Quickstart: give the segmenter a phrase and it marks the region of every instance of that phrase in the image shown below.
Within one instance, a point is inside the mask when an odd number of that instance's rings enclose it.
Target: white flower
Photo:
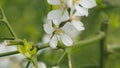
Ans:
[[[57,5],[61,8],[60,9],[54,10],[49,12],[47,18],[48,19],[53,21],[53,23],[54,21],[57,26],[59,23],[60,23],[69,19],[68,15],[69,15],[68,11],[67,10],[68,6],[67,8],[67,0],[48,0],[48,3],[53,5]]]
[[[71,46],[73,43],[72,39],[67,35],[75,35],[80,34],[78,33],[85,29],[83,24],[80,20],[80,18],[79,20],[80,16],[88,16],[89,12],[88,14],[88,9],[91,8],[95,7],[96,5],[96,4],[95,0],[47,0],[49,4],[59,6],[60,9],[56,9],[49,12],[47,16],[47,20],[50,20],[45,24],[44,25],[44,31],[48,34],[43,38],[43,42],[47,43],[48,41],[49,43],[52,48],[56,48],[57,44],[58,41],[62,41],[64,45],[69,46]],[[70,9],[69,12],[68,14],[68,9]],[[66,23],[63,25],[61,24]]]
[[[75,27],[78,31],[81,31],[85,29],[82,22],[80,21],[79,17],[72,15],[71,15],[69,19],[69,22],[67,23],[69,23]]]
[[[74,38],[78,36],[81,32],[77,30],[76,29],[70,22],[67,22],[62,28],[65,32],[67,34],[71,37]]]
[[[67,10],[57,9],[59,10],[54,10],[49,12],[47,18],[47,19],[51,20],[56,24],[54,25],[59,25],[60,23],[69,19],[69,15]]]
[[[49,4],[56,5],[57,5],[61,4],[60,0],[47,0]]]
[[[57,5],[58,6],[62,9],[64,9],[68,8],[67,4],[68,0],[47,0],[49,4],[53,5]]]
[[[71,27],[72,29],[71,25],[74,26],[73,30],[75,27],[76,30],[81,31],[85,29],[82,22],[80,21],[79,17],[74,14],[74,11],[72,11],[70,12],[69,21],[65,24],[67,29],[68,28],[70,29]],[[68,26],[68,27],[67,27],[67,26]]]
[[[51,37],[50,41],[50,45],[52,48],[56,48],[58,40],[62,41],[64,45],[65,44],[67,46],[71,46],[73,43],[72,39],[66,34],[65,35],[64,29],[65,28],[61,27],[55,25],[53,29],[52,24],[52,22],[50,22],[45,24],[44,25],[44,29],[47,34],[50,34],[51,36],[50,39]],[[53,35],[51,35],[51,34],[52,34]]]
[[[91,8],[95,7],[96,5],[96,4],[95,0],[68,0],[68,5],[71,7],[76,9],[75,15],[78,16],[88,16],[88,9]]]

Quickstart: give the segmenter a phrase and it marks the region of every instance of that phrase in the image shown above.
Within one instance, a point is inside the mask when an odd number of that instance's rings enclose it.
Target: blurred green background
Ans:
[[[35,43],[37,43],[41,42],[42,38],[45,33],[43,30],[43,26],[44,20],[47,14],[50,10],[50,6],[48,5],[47,0],[0,0],[0,3],[1,5],[4,10],[9,22],[19,38],[21,39],[25,39],[24,38]],[[104,20],[108,20],[109,22],[108,32],[107,39],[108,48],[109,50],[113,50],[116,52],[110,55],[109,55],[107,68],[120,68],[120,46],[120,0],[106,0],[100,1],[102,0],[97,0],[97,7],[94,8],[89,10],[89,16],[87,17],[82,17],[82,21],[84,22],[86,30],[79,36],[79,40],[86,39],[92,37],[97,33],[99,32],[101,25],[101,24]],[[73,49],[72,54],[72,58],[73,68],[99,68],[100,49],[99,40],[98,42],[87,45],[86,46]],[[55,64],[55,63],[59,57],[63,52],[62,50],[55,50],[47,49],[49,50],[45,50],[41,53],[40,54],[38,60],[45,62],[48,66],[49,67]],[[0,37],[12,37],[8,29],[4,23],[5,22],[0,21]],[[67,59],[66,55],[60,64],[61,68],[68,68]],[[2,15],[0,15],[0,18],[2,18]],[[3,41],[2,39],[1,41]]]

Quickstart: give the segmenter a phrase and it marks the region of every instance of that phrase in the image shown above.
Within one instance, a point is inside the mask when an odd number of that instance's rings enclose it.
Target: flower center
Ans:
[[[59,34],[63,32],[62,29],[58,28],[60,27],[55,27],[55,34],[61,35]]]
[[[73,19],[74,20],[78,21],[79,19],[79,17],[71,16],[69,18],[70,23]]]

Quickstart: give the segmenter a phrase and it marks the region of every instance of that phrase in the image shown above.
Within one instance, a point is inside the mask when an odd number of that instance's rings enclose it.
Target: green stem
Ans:
[[[23,45],[23,41],[21,40],[5,40],[4,43],[6,46],[13,45],[19,45],[17,44],[22,45]]]
[[[8,56],[11,55],[18,54],[20,52],[16,51],[10,51],[12,52],[0,53],[0,57]],[[43,48],[48,48],[50,46],[41,46],[43,47],[39,47],[38,50],[45,49]]]
[[[34,66],[34,68],[38,68],[38,65],[37,58],[33,57],[32,60],[32,62]]]
[[[76,43],[72,46],[69,47],[71,48],[78,48],[78,47],[90,44],[101,40],[105,35],[105,33],[103,32],[99,32],[99,34],[95,35],[91,38],[88,38],[84,40],[80,41]]]
[[[29,60],[25,68],[29,68],[29,66],[31,62]]]
[[[38,47],[40,45],[37,45],[37,50],[39,50],[44,49],[49,47],[49,45],[46,45]]]
[[[18,38],[17,37],[15,33],[9,23],[6,17],[3,9],[1,8],[0,8],[3,15],[3,19],[2,19],[5,23],[9,30],[11,34],[14,38]]]
[[[72,64],[71,57],[71,50],[72,49],[68,48],[65,50],[67,51],[68,63],[69,68],[72,68]]]
[[[0,40],[14,40],[15,38],[14,37],[8,38],[1,37]]]
[[[12,55],[20,53],[17,51],[10,51],[12,52],[1,53],[0,56],[1,57]]]
[[[64,51],[64,52],[61,56],[56,63],[56,66],[59,64],[65,55],[66,53],[66,51]]]
[[[68,52],[68,62],[69,68],[72,68],[72,65],[71,56]]]
[[[101,29],[101,30],[105,32],[106,35],[105,35],[103,39],[101,39],[100,44],[100,54],[101,52],[100,61],[100,68],[106,68],[107,64],[108,54],[107,47],[106,38],[107,40],[107,35],[108,25],[108,21],[104,21],[106,22],[103,22]]]
[[[94,36],[94,37],[84,40],[78,42],[72,46],[71,46],[67,48],[72,48],[70,49],[75,48],[76,48],[89,44],[100,40],[105,36],[104,32],[100,32],[99,34]],[[5,53],[0,54],[0,57],[11,55],[19,53],[20,52],[16,51],[14,51],[18,53],[11,52]],[[38,50],[46,48],[50,47],[48,46],[50,45],[43,46],[37,45]],[[20,45],[18,44],[13,44],[15,43],[12,44],[11,42],[11,45]],[[20,41],[16,41],[16,43],[18,42]],[[14,40],[13,39],[13,41],[14,41]],[[38,47],[39,46],[41,47]],[[62,46],[62,48],[63,48],[63,47]]]

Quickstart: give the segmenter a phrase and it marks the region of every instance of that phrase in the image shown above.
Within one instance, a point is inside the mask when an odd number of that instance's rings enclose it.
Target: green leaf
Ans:
[[[26,58],[31,58],[31,56],[29,52],[27,52],[24,54]]]
[[[26,39],[23,40],[24,46],[26,49],[28,44]]]
[[[23,41],[24,45],[19,45],[18,47],[18,51],[22,54],[27,58],[32,58],[32,56],[34,56],[36,54],[37,48],[35,48],[32,50],[31,51],[32,47],[32,43],[27,42],[27,40],[25,38]]]
[[[18,45],[18,51],[22,54],[26,53],[25,52],[25,49],[23,45]]]
[[[31,51],[32,45],[33,44],[29,43],[26,45],[26,50],[29,51]]]
[[[35,55],[37,51],[37,48],[35,48],[30,52],[31,56]]]

